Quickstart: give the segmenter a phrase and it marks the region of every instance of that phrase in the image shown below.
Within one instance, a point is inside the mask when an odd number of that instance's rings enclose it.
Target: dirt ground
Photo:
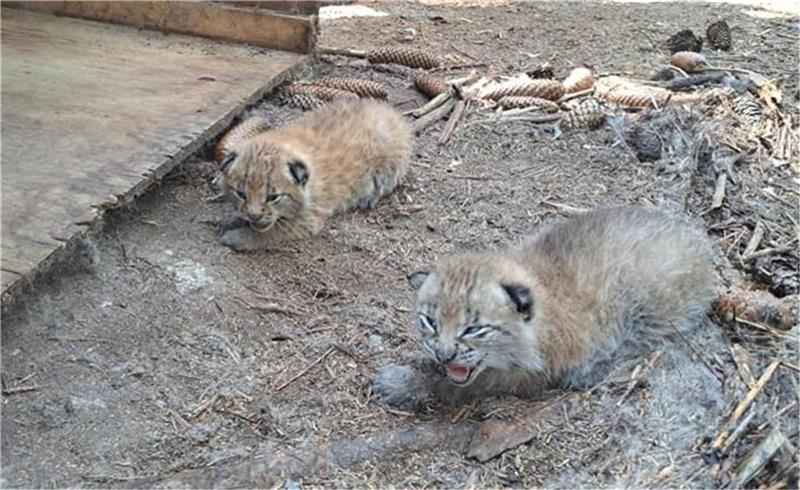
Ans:
[[[651,203],[682,211],[705,225],[718,245],[718,265],[725,287],[745,282],[784,296],[797,293],[797,264],[796,240],[798,164],[777,162],[756,151],[734,165],[735,175],[721,210],[709,211],[715,180],[709,163],[686,164],[674,172],[664,161],[640,162],[613,123],[596,130],[558,131],[551,125],[490,121],[488,112],[473,111],[448,144],[437,144],[443,121],[418,137],[410,179],[373,211],[337,216],[318,238],[270,253],[237,254],[220,245],[214,224],[230,206],[215,198],[210,150],[189,161],[130,207],[111,212],[103,230],[77,250],[74,258],[2,311],[2,373],[4,389],[35,384],[37,390],[4,395],[2,409],[2,487],[169,486],[172,477],[191,469],[209,477],[282,454],[305,454],[322,445],[421,424],[515,419],[533,402],[498,398],[460,408],[410,414],[369,403],[369,384],[378,366],[407,358],[417,352],[408,328],[411,296],[404,274],[455,250],[494,248],[519,239],[545,221],[578,208],[621,203]],[[665,346],[641,382],[628,389],[631,373],[642,368],[641,359],[623,360],[605,383],[565,408],[557,423],[544,424],[532,440],[484,464],[465,457],[463,444],[436,444],[312,472],[279,476],[239,475],[246,485],[362,487],[596,487],[601,486],[718,487],[728,484],[731,472],[772,428],[781,428],[797,447],[797,327],[787,332],[762,331],[710,320],[692,334]],[[391,15],[323,21],[321,45],[357,48],[401,44],[432,48],[471,63],[486,63],[503,73],[517,73],[548,60],[562,77],[575,65],[587,62],[601,72],[629,72],[645,78],[662,66],[664,39],[686,27],[704,35],[707,23],[724,17],[733,28],[734,50],[708,54],[712,62],[757,70],[783,86],[785,111],[797,120],[798,94],[796,69],[798,17],[750,15],[742,5],[458,2],[416,4],[381,2],[367,5]],[[731,411],[749,390],[730,354],[733,344],[747,350],[756,379],[774,359],[784,360],[754,408],[753,422],[730,450],[721,456],[708,450]],[[391,101],[404,111],[425,103],[402,70],[371,67],[362,62],[330,57],[317,63],[308,77],[331,73],[364,76],[389,85]],[[765,245],[782,251],[751,268],[739,260],[758,220],[766,225]],[[790,452],[788,465],[777,456],[754,482],[796,487],[797,458]],[[271,98],[252,110],[279,124],[301,113]],[[677,132],[699,136],[704,115],[690,111],[678,116]]]

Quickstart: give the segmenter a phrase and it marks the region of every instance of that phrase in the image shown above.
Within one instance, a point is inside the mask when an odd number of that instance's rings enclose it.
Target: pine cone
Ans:
[[[720,296],[714,303],[713,307],[719,318],[725,322],[733,322],[736,318],[759,324],[765,324],[777,329],[786,330],[791,329],[795,322],[790,301],[785,301],[790,298],[779,299],[765,291],[732,290]]]
[[[585,127],[591,129],[595,129],[601,126],[605,120],[606,112],[603,102],[593,98],[588,98],[581,102],[578,106],[567,112],[565,119],[566,126],[572,129]]]
[[[269,122],[264,117],[256,116],[247,119],[231,129],[221,138],[214,150],[214,157],[217,163],[221,163],[230,150],[241,142],[269,130]]]
[[[670,64],[679,68],[688,73],[691,73],[708,64],[706,59],[702,54],[689,51],[681,51],[673,54],[670,58]]]
[[[313,85],[309,85],[297,83],[294,83],[282,89],[282,95],[286,97],[299,94],[308,95],[324,101],[329,101],[342,98],[347,99],[359,99],[358,95],[352,92],[336,88]]]
[[[632,107],[638,107],[642,108],[651,107],[656,107],[663,108],[669,101],[672,95],[671,91],[654,87],[622,86],[613,89],[604,95],[605,99],[616,104]]]
[[[433,98],[449,90],[448,84],[443,80],[437,77],[424,73],[415,73],[412,78],[413,83],[416,89],[428,96],[428,97]]]
[[[731,49],[731,33],[728,25],[724,20],[720,20],[709,25],[706,32],[706,36],[709,44],[712,49],[727,51]]]
[[[369,80],[351,77],[325,77],[319,79],[311,80],[306,84],[345,90],[354,93],[362,97],[382,99],[386,99],[388,94],[386,88],[380,83]]]
[[[536,79],[534,80],[518,79],[507,81],[488,89],[483,95],[483,98],[498,100],[503,97],[508,96],[530,96],[544,98],[550,100],[558,100],[564,95],[565,91],[563,84],[557,80],[547,79]]]
[[[592,88],[596,80],[595,76],[592,70],[584,67],[580,67],[572,70],[572,71],[563,82],[566,93],[573,93]]]
[[[503,96],[498,101],[498,105],[506,109],[515,108],[522,108],[535,107],[546,112],[556,112],[559,110],[559,106],[554,102],[550,100],[538,97],[528,96]]]
[[[700,52],[703,44],[703,39],[694,35],[694,33],[690,30],[683,30],[670,37],[665,44],[670,53],[675,53],[681,51],[687,51]]]
[[[440,66],[442,62],[441,58],[437,55],[430,51],[421,49],[406,47],[391,47],[372,50],[367,53],[367,58],[370,63],[378,64],[389,63],[397,64],[415,68],[431,69]]]
[[[281,98],[283,103],[302,110],[303,111],[307,111],[316,109],[325,105],[325,101],[311,95],[303,94],[296,94],[292,95],[287,95]]]
[[[750,97],[743,96],[739,96],[734,98],[731,104],[733,111],[747,121],[751,123],[756,123],[762,118],[762,109],[759,103]]]

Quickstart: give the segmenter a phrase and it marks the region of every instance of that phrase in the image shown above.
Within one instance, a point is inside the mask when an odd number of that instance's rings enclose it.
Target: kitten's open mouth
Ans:
[[[252,222],[251,220],[250,225],[251,227],[258,231],[264,231],[270,228],[274,223],[269,222],[271,223]]]
[[[468,382],[473,371],[472,367],[460,365],[448,365],[444,365],[444,369],[449,379],[454,383],[459,385],[464,384]]]

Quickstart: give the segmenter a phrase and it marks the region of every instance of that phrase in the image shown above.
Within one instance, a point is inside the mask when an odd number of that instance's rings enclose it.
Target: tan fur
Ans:
[[[355,208],[366,209],[373,208],[381,197],[392,191],[406,174],[413,140],[409,126],[399,113],[386,103],[373,100],[337,101],[315,111],[286,126],[259,135],[233,148],[234,157],[224,172],[223,186],[238,212],[247,217],[250,225],[229,231],[222,237],[225,244],[240,251],[262,248],[283,240],[310,236],[319,233],[329,216]],[[292,162],[300,163],[309,177],[307,182],[300,184],[290,170]],[[267,195],[283,195],[278,202],[266,202]],[[237,191],[246,194],[246,200],[237,195]]]
[[[554,383],[578,387],[598,382],[621,345],[645,346],[678,330],[699,324],[716,292],[710,245],[704,234],[673,216],[657,210],[635,207],[621,207],[592,211],[546,227],[519,246],[505,252],[455,255],[444,259],[430,271],[411,276],[418,288],[416,312],[434,321],[438,330],[434,333],[422,323],[418,329],[425,354],[439,366],[469,366],[471,377],[462,387],[451,384],[434,368],[416,373],[397,366],[380,371],[373,390],[386,402],[404,404],[427,393],[454,400],[464,395],[483,395],[491,393],[536,394],[541,388]],[[521,311],[506,289],[510,285],[514,291],[527,291],[532,302],[529,312]],[[480,338],[466,336],[466,328],[472,325],[495,325]]]

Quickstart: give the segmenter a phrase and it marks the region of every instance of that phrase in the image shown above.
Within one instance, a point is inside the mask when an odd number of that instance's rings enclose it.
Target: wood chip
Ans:
[[[755,478],[780,448],[789,442],[777,424],[762,441],[751,451],[740,465],[735,469],[731,484],[732,488],[742,488]]]
[[[538,404],[520,419],[512,421],[505,421],[490,419],[483,422],[471,442],[467,453],[468,457],[473,458],[481,462],[487,461],[499,455],[508,450],[530,441],[538,432],[539,425],[543,423],[559,423],[563,421],[563,414],[566,406],[574,395],[569,395]]]
[[[749,389],[752,389],[756,383],[756,379],[751,370],[752,360],[750,353],[739,344],[732,344],[730,348],[731,354],[735,362],[738,373],[742,380]]]
[[[726,190],[727,176],[725,172],[721,172],[717,177],[716,183],[711,206],[711,210],[717,209],[721,207],[725,197]]]

